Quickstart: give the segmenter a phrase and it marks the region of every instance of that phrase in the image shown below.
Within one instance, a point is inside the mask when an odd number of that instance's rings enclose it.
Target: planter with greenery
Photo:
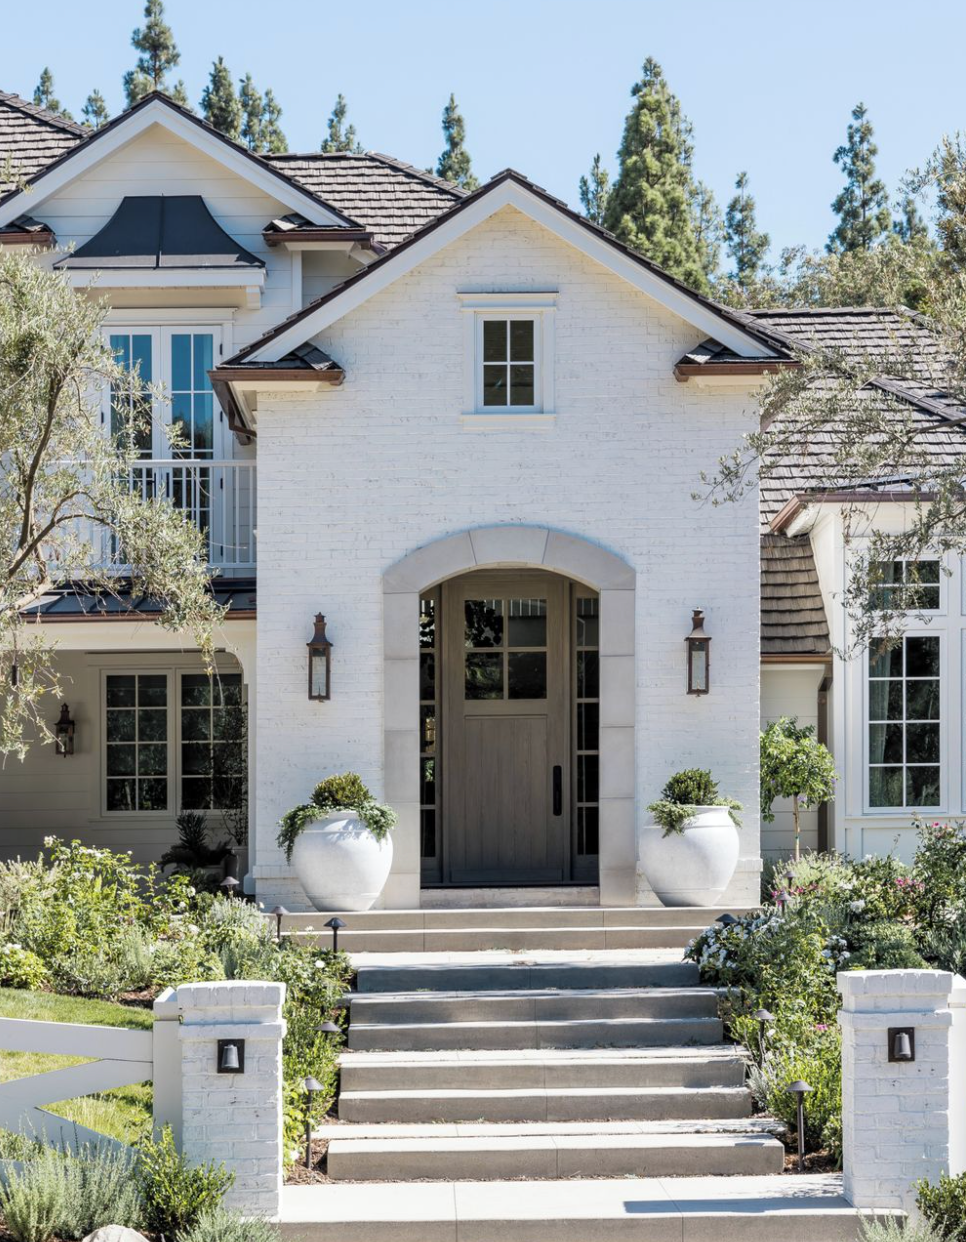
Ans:
[[[800,726],[795,718],[781,717],[760,734],[760,793],[762,819],[767,822],[774,822],[773,804],[777,797],[791,798],[794,830],[794,859],[800,859],[800,811],[834,799],[836,776],[833,757],[826,747],[816,739],[814,726]]]
[[[656,825],[643,827],[641,834],[641,866],[653,890],[665,906],[708,906],[716,903],[731,881],[738,858],[738,833],[740,804],[719,794],[717,784],[706,770],[688,769],[673,776],[666,784],[659,799],[648,807]]]
[[[390,807],[377,803],[358,775],[350,773],[326,778],[316,786],[310,802],[292,809],[282,817],[277,838],[313,906],[320,911],[362,911],[370,909],[380,894],[388,876],[392,860],[392,842],[389,834],[396,821],[396,814]]]

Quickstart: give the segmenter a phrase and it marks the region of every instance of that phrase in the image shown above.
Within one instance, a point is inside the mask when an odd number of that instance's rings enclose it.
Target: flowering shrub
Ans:
[[[916,904],[917,921],[922,928],[966,905],[966,823],[961,820],[951,823],[916,820],[918,842],[912,874],[917,887],[913,894]]]

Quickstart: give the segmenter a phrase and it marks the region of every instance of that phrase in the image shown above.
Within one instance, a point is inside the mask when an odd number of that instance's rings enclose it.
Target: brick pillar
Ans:
[[[843,1006],[838,1015],[842,1034],[844,1194],[858,1208],[913,1208],[917,1179],[936,1180],[941,1172],[957,1174],[966,1170],[966,981],[948,972],[927,970],[841,972],[836,979]],[[889,1028],[914,1028],[915,1061],[889,1062]]]
[[[235,1173],[235,1181],[226,1198],[226,1205],[251,1215],[278,1217],[282,1182],[282,1038],[285,1028],[281,1015],[286,986],[280,983],[229,981],[181,985],[176,992],[182,1018],[181,1037],[183,1152],[191,1163],[219,1162]],[[244,1073],[218,1073],[218,1040],[244,1040]]]

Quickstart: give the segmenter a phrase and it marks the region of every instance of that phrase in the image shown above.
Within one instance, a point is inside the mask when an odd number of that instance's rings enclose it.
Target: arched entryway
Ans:
[[[634,571],[615,555],[588,541],[542,528],[503,526],[468,531],[422,547],[385,573],[386,798],[401,811],[394,868],[397,891],[412,884],[482,886],[584,884],[599,882],[603,904],[632,903],[636,897]]]

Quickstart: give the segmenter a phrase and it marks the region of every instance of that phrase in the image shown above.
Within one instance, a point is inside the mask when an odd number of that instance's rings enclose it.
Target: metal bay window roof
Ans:
[[[201,196],[125,196],[112,217],[96,235],[54,265],[58,269],[74,270],[89,269],[228,269],[238,271],[264,268],[264,263],[232,239],[214,219]]]

